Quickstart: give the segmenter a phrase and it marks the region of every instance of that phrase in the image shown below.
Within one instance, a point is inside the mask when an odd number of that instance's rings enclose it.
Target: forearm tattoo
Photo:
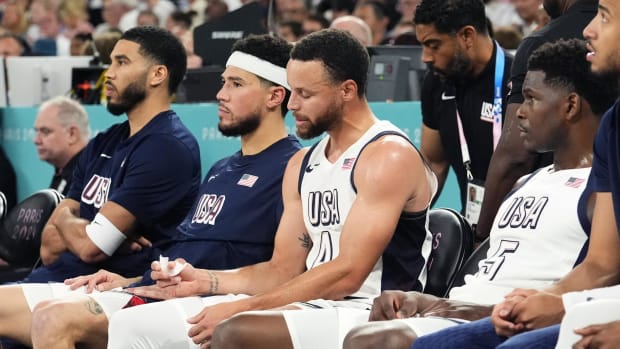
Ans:
[[[212,295],[216,294],[219,288],[219,279],[217,275],[211,271],[209,270],[207,270],[210,280],[210,294]]]
[[[99,315],[104,313],[103,309],[102,308],[97,302],[93,300],[89,300],[84,303],[85,307],[91,314],[95,315]]]
[[[311,239],[308,233],[303,233],[301,237],[298,237],[298,239],[301,243],[301,246],[306,249],[309,250],[310,250],[313,244]]]

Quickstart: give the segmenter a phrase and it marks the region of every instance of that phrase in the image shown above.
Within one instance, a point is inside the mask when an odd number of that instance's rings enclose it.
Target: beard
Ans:
[[[310,125],[308,128],[304,129],[297,128],[296,133],[300,138],[306,140],[314,138],[320,136],[324,132],[328,131],[341,121],[343,112],[342,111],[342,104],[335,104],[330,107],[325,113],[317,117],[317,118],[314,122],[308,121]]]
[[[109,98],[108,99],[107,108],[109,112],[116,116],[123,114],[133,109],[136,105],[144,100],[146,96],[146,92],[144,87],[146,83],[146,76],[139,81],[133,82],[127,86],[119,97],[119,101],[115,103],[111,102]]]
[[[243,136],[250,133],[254,132],[260,125],[260,117],[258,113],[254,113],[253,115],[244,119],[229,125],[223,125],[221,121],[218,124],[218,129],[224,136],[231,137]]]
[[[432,65],[428,66],[431,71],[438,73],[441,78],[454,79],[461,79],[469,75],[471,69],[472,63],[470,59],[460,50],[457,50],[454,55],[452,60],[449,66],[444,69],[439,69]]]

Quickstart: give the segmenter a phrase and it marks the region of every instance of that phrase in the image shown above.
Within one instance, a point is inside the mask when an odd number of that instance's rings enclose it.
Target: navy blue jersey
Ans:
[[[176,228],[191,207],[198,191],[201,173],[199,147],[195,138],[172,110],[159,114],[133,136],[129,137],[129,123],[125,122],[111,127],[91,140],[80,157],[74,170],[73,183],[67,197],[80,202],[80,217],[91,221],[106,201],[113,201],[132,213],[138,221],[136,232],[150,240],[155,246],[171,240],[176,234]],[[56,263],[36,270],[27,278],[28,282],[62,281],[66,278],[90,273],[102,268],[127,276],[141,275],[160,251],[155,248],[128,255],[115,255],[98,264],[86,264],[70,253],[64,253]]]
[[[163,253],[171,259],[183,258],[195,267],[214,269],[230,269],[269,260],[272,254],[275,235],[283,209],[281,189],[283,176],[288,160],[302,147],[293,135],[280,140],[258,154],[243,156],[240,151],[215,163],[206,175],[194,205],[177,229],[178,235],[174,244]],[[150,271],[144,274],[143,284],[150,283]]]
[[[594,155],[592,169],[591,180],[589,184],[593,185],[594,191],[599,192],[610,192],[612,197],[615,216],[620,218],[620,137],[618,124],[620,120],[620,100],[617,100],[615,104],[604,114],[598,130],[594,145]],[[616,223],[618,231],[620,232],[620,219],[616,218]]]

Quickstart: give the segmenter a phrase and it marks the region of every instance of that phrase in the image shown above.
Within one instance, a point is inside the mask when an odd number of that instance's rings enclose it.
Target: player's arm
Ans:
[[[56,222],[60,212],[65,209],[75,212],[79,210],[79,202],[68,198],[63,199],[52,213],[45,226],[42,232],[40,252],[41,261],[44,265],[48,265],[54,262],[60,254],[67,250],[66,245],[56,225]]]
[[[84,261],[88,263],[93,263],[101,261],[112,255],[117,249],[128,237],[133,238],[130,233],[133,229],[136,223],[136,219],[134,215],[123,207],[112,201],[107,201],[100,209],[92,221],[87,220],[79,217],[79,212],[68,207],[63,207],[58,211],[58,215],[54,223],[67,249]]]
[[[443,146],[441,142],[441,137],[438,130],[429,127],[422,124],[421,146],[420,150],[429,164],[429,165],[436,176],[438,182],[437,197],[442,189],[446,179],[449,167],[449,163],[446,157]]]
[[[422,210],[426,208],[432,196],[426,170],[419,155],[407,141],[397,136],[386,136],[367,147],[357,161],[354,178],[357,189],[357,196],[346,218],[339,244],[340,250],[338,256],[332,260],[309,270],[267,293],[239,301],[239,305],[243,310],[254,309],[271,309],[294,302],[321,298],[338,300],[359,290],[392,237],[399,218],[405,207],[412,210]]]

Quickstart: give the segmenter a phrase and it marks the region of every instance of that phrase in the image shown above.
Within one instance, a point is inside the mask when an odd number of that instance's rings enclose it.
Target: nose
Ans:
[[[216,100],[219,101],[223,101],[227,99],[227,96],[224,90],[225,90],[224,86],[222,86],[219,90],[216,95]]]
[[[295,92],[291,92],[288,103],[287,104],[287,109],[291,111],[294,111],[299,109],[298,107],[298,103],[297,99],[298,99],[297,95]]]
[[[525,119],[526,117],[524,112],[523,111],[523,105],[522,105],[517,109],[516,114],[516,116],[520,119]]]
[[[422,58],[422,62],[426,64],[431,64],[434,62],[434,58],[429,49],[423,46],[421,60]]]
[[[594,26],[599,17],[599,15],[597,14],[588,25],[584,28],[583,33],[584,38],[589,41],[589,40],[593,39],[594,35]]]

